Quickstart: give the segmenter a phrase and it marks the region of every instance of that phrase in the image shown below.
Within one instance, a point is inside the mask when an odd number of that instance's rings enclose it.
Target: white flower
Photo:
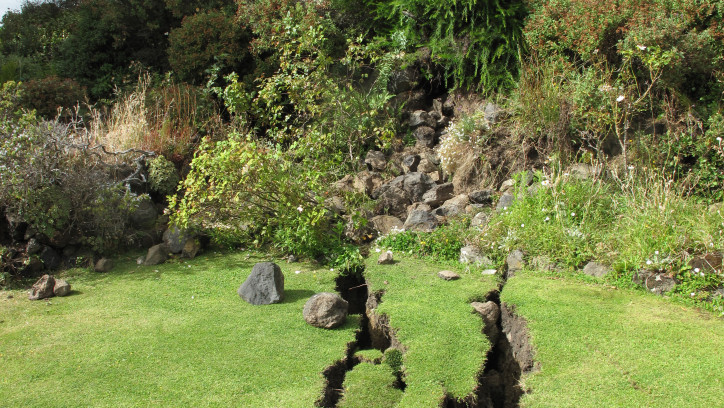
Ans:
[[[639,45],[641,44],[637,45],[637,48],[639,48],[639,50],[643,51],[647,49],[647,47],[643,45]]]
[[[302,271],[298,270],[293,273],[297,274],[300,274],[301,272]]]
[[[546,222],[550,220],[550,217],[546,217],[544,221]]]
[[[521,224],[521,228],[523,228],[525,225],[526,224]]]
[[[629,167],[628,165],[628,170],[634,170],[634,166],[630,165]]]
[[[381,253],[381,249],[379,248],[375,248],[375,252],[379,253],[380,251]]]
[[[659,255],[659,251],[657,249],[655,252],[655,255]]]
[[[693,292],[689,294],[691,295],[689,296],[694,297],[695,296],[695,292]]]
[[[700,274],[701,277],[705,277],[705,275],[702,271]]]
[[[698,268],[694,268],[694,272],[697,273],[701,272],[700,271],[700,268],[696,267]]]
[[[297,207],[298,212],[302,213],[301,212],[303,211],[303,207],[300,205],[301,206]]]
[[[718,142],[722,142],[722,138],[721,137],[717,137],[716,139]]]
[[[576,213],[574,212],[572,212],[571,215],[571,217],[575,217]]]
[[[652,261],[648,260],[646,262],[647,265],[651,265],[652,263]]]
[[[334,270],[334,268],[330,268],[330,272],[333,272]]]
[[[191,297],[192,301],[194,298],[193,294]]]
[[[623,95],[619,95],[616,100],[618,102],[620,102],[624,100],[625,98],[625,96]]]

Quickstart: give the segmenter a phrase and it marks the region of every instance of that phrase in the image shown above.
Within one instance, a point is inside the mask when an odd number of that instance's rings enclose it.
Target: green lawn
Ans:
[[[396,256],[397,262],[393,265],[377,265],[376,258],[368,261],[365,275],[370,283],[372,291],[385,290],[378,312],[389,315],[390,324],[397,332],[397,337],[407,349],[404,355],[403,366],[407,387],[397,407],[415,408],[436,407],[447,393],[457,397],[463,397],[471,393],[477,383],[477,376],[485,361],[486,354],[490,346],[488,341],[482,333],[482,319],[471,311],[470,301],[479,300],[498,285],[494,279],[481,277],[479,271],[463,272],[460,265],[447,265],[416,259]],[[455,281],[445,281],[437,277],[437,272],[444,269],[455,270],[463,277]]]
[[[22,407],[55,407],[104,406],[108,407],[175,406],[312,407],[323,389],[321,373],[326,366],[343,357],[347,342],[352,341],[360,320],[354,315],[338,330],[316,329],[305,323],[301,312],[307,298],[316,292],[334,290],[334,272],[312,268],[307,264],[289,264],[278,262],[285,275],[286,300],[280,305],[251,306],[238,297],[236,290],[250,272],[254,263],[262,260],[239,253],[221,255],[213,253],[190,261],[150,267],[136,265],[132,257],[116,261],[118,266],[108,275],[73,269],[63,274],[75,290],[70,297],[31,302],[23,291],[0,291],[0,405]]]
[[[708,313],[685,307],[640,291],[616,289],[585,283],[574,279],[549,276],[540,273],[524,272],[509,280],[502,293],[502,301],[516,305],[518,313],[528,320],[541,371],[523,378],[525,386],[533,391],[520,402],[522,407],[724,407],[724,321]]]

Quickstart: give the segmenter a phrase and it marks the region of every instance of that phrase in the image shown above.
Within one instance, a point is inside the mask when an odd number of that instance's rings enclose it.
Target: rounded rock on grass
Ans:
[[[337,294],[328,292],[322,292],[314,295],[306,302],[303,311],[303,315],[306,322],[314,327],[330,329],[340,326],[345,322],[348,312],[349,304]]]
[[[438,277],[445,280],[455,280],[460,279],[460,275],[452,271],[447,270],[443,270],[443,271],[438,272]]]

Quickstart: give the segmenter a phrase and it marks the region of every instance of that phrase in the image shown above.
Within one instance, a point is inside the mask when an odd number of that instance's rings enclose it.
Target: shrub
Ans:
[[[45,118],[53,118],[59,114],[59,109],[65,111],[63,117],[68,119],[74,108],[86,100],[85,91],[76,81],[68,78],[59,78],[56,76],[52,76],[41,79],[31,80],[23,83],[23,91],[22,106],[28,109],[34,109],[41,116]]]
[[[483,141],[483,135],[489,128],[482,111],[478,111],[472,114],[464,116],[451,122],[446,130],[446,134],[441,138],[438,150],[441,168],[448,174],[452,175],[463,162],[467,155],[475,146],[479,146]]]
[[[248,49],[249,33],[237,24],[234,17],[219,11],[209,11],[188,16],[183,19],[181,26],[172,30],[169,35],[169,61],[172,68],[181,80],[198,84],[202,83],[207,69],[214,63],[225,66],[223,74],[227,74],[233,71],[244,73],[250,71],[252,61]]]
[[[191,165],[191,171],[184,182],[185,195],[180,199],[171,198],[170,208],[174,211],[171,221],[183,227],[206,230],[217,242],[228,245],[258,245],[272,244],[283,251],[303,256],[319,257],[338,247],[342,236],[341,225],[337,225],[328,215],[322,203],[320,175],[288,159],[285,153],[276,147],[255,141],[246,134],[234,133],[226,140],[214,142],[207,138],[202,143]]]
[[[458,261],[461,248],[466,244],[471,234],[467,229],[469,222],[466,218],[459,218],[430,232],[405,231],[391,234],[378,239],[377,244],[382,247],[395,251],[406,252],[421,257],[430,257],[436,260],[445,261]]]
[[[130,206],[130,195],[123,186],[112,179],[99,151],[92,149],[88,135],[74,123],[67,125],[57,122],[40,121],[27,114],[18,119],[4,121],[0,138],[0,169],[0,207],[4,207],[6,212],[28,223],[37,231],[49,237],[59,233],[76,238],[99,251],[105,251],[127,242],[127,217]]]
[[[177,190],[177,187],[180,180],[179,176],[173,163],[169,161],[163,156],[159,156],[149,161],[148,165],[149,177],[149,183],[152,190],[160,194],[165,196],[174,194]]]

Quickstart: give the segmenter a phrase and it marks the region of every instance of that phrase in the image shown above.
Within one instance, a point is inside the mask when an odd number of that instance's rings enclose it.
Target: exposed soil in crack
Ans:
[[[349,314],[361,314],[360,327],[356,332],[354,341],[348,343],[345,352],[345,357],[326,368],[322,373],[325,379],[325,386],[316,406],[326,408],[335,408],[343,394],[343,386],[346,374],[357,365],[361,363],[361,359],[355,355],[359,350],[377,349],[383,352],[391,347],[397,348],[401,351],[405,350],[394,336],[394,332],[389,325],[389,320],[386,315],[379,315],[374,312],[384,292],[368,293],[368,285],[361,272],[356,274],[340,275],[336,280],[336,289],[344,299],[349,302]],[[405,391],[406,386],[402,373],[398,372],[392,387]]]
[[[519,408],[519,401],[525,392],[520,383],[520,379],[523,373],[531,372],[539,369],[533,358],[534,354],[530,339],[526,320],[515,313],[515,307],[500,301],[500,295],[507,281],[507,274],[497,289],[486,294],[486,303],[479,303],[481,310],[489,312],[483,316],[484,326],[483,333],[488,339],[492,345],[486,356],[486,362],[478,378],[478,384],[473,393],[461,399],[457,399],[449,395],[445,397],[440,406],[444,408]]]

